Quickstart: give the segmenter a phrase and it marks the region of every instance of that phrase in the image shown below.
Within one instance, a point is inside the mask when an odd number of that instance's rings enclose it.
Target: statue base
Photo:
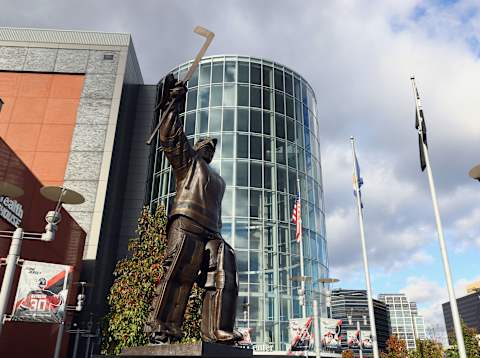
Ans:
[[[166,356],[179,358],[186,357],[253,357],[253,350],[251,349],[215,343],[200,342],[202,343],[186,344],[175,344],[153,345],[149,345],[138,347],[126,348],[122,350],[120,356],[125,357],[145,357]]]

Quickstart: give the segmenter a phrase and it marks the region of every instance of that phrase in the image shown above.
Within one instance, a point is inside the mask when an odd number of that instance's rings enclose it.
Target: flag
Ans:
[[[416,100],[416,107],[415,111],[416,115],[415,122],[415,128],[417,129],[418,133],[419,150],[420,156],[420,162],[421,170],[424,171],[426,167],[426,163],[424,149],[422,142],[427,146],[427,132],[423,112],[423,110],[417,88],[415,86]]]
[[[301,239],[302,228],[301,225],[301,204],[300,193],[298,193],[297,196],[292,215],[292,220],[296,225],[296,242],[300,243]]]
[[[354,153],[355,169],[354,168],[353,179],[353,191],[355,198],[356,196],[356,185],[358,181],[358,189],[360,200],[361,208],[363,208],[363,204],[361,196],[361,191],[360,189],[363,184],[363,178],[361,177],[359,164],[356,155],[356,153]]]

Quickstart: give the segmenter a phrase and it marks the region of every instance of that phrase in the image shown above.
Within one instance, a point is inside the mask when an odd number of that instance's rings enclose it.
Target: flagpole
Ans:
[[[460,358],[467,358],[458,309],[456,298],[452,282],[450,267],[448,257],[439,210],[438,205],[436,192],[428,152],[428,148],[424,140],[420,140],[423,150],[431,195],[435,217],[436,226],[439,242],[445,276],[446,280],[455,332]],[[419,97],[415,82],[415,78],[412,75],[411,79],[416,103],[416,114],[419,121],[423,121],[423,116],[421,116],[419,104]],[[419,136],[423,139],[423,127],[421,122],[418,128]]]
[[[306,304],[305,281],[306,279],[304,269],[304,265],[303,242],[303,236],[302,221],[301,214],[302,210],[301,197],[300,184],[300,180],[301,179],[297,178],[298,196],[299,196],[298,200],[300,201],[300,212],[297,219],[298,223],[297,224],[300,228],[300,237],[299,241],[300,251],[300,267],[301,283],[302,299],[301,297],[302,307],[302,318],[306,318],[307,314],[306,313]]]
[[[368,308],[371,332],[372,339],[373,355],[374,358],[379,358],[375,320],[373,305],[372,295],[372,291],[369,272],[364,229],[362,209],[359,184],[359,174],[357,170],[355,149],[354,140],[354,136],[350,137],[352,149],[353,163],[354,181],[354,185],[356,196],[358,216],[359,220],[361,241],[364,270],[367,289],[367,294]]]

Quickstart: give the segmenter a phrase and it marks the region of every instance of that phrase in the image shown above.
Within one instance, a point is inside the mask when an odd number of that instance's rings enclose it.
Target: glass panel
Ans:
[[[286,221],[287,216],[286,212],[288,207],[288,202],[287,204],[285,195],[281,194],[277,194],[277,206],[278,220],[282,221]]]
[[[249,106],[249,87],[245,85],[238,85],[237,88],[238,92],[237,96],[237,100],[238,106]]]
[[[263,111],[263,133],[270,136],[271,132],[273,116],[271,113]]]
[[[279,70],[280,69],[276,69],[274,70],[275,84],[275,89],[282,91],[284,90],[283,77],[283,71]]]
[[[232,205],[233,207],[233,193],[232,189],[227,189],[224,195],[222,202],[222,215],[225,216],[229,217],[233,216]]]
[[[200,65],[200,70],[199,85],[203,85],[208,84],[210,83],[211,67],[211,63],[204,63]]]
[[[277,191],[282,192],[287,192],[287,179],[286,170],[280,167],[277,167]]]
[[[247,217],[249,212],[248,207],[248,190],[244,189],[236,189],[236,202],[235,207],[236,213],[236,217]]]
[[[236,63],[232,61],[226,61],[225,64],[225,82],[235,82],[236,80]]]
[[[214,85],[211,89],[211,97],[210,95],[211,104],[209,104],[213,107],[214,106],[221,106],[222,104],[222,86]]]
[[[237,135],[237,158],[248,158],[248,135]]]
[[[222,160],[221,165],[221,175],[225,182],[227,186],[229,186],[233,185],[233,168],[234,162],[230,160]]]
[[[302,146],[302,148],[304,144],[303,137],[303,127],[299,122],[295,122],[297,123],[296,140],[297,145]]]
[[[208,131],[208,111],[199,111],[198,114],[198,130],[197,132],[201,134],[209,132]]]
[[[266,110],[270,110],[272,109],[273,95],[271,90],[264,88],[263,91],[263,108]]]
[[[237,263],[237,267],[239,272],[247,272],[248,270],[248,251],[242,251],[240,250],[236,252]],[[238,228],[235,232],[236,236],[235,239],[235,247],[238,248],[246,248],[246,246],[244,246],[244,238],[246,242],[246,238],[247,234],[241,234],[238,232],[243,229]],[[248,242],[247,240],[247,244],[248,246]]]
[[[252,63],[251,64],[251,83],[261,85],[261,66],[260,64]]]
[[[295,98],[298,100],[302,99],[301,98],[300,84],[300,80],[299,79],[295,77],[294,80],[294,84]]]
[[[264,168],[264,187],[267,189],[271,189],[273,188],[272,184],[272,180],[273,174],[272,176],[273,171],[273,167],[271,165],[267,165],[267,163]]]
[[[217,108],[215,109],[211,109],[210,111],[210,115],[209,132],[220,132],[221,130],[221,113],[222,115],[221,109]]]
[[[289,170],[288,173],[289,191],[290,194],[295,195],[296,195],[297,189],[297,179],[295,171]],[[293,206],[292,208],[292,213],[293,211]],[[295,200],[296,199],[292,200],[295,201]]]
[[[301,102],[297,101],[295,101],[295,117],[298,122],[303,123],[303,119],[302,108]]]
[[[288,96],[286,96],[286,115],[292,118],[294,118],[294,101],[292,97]]]
[[[238,82],[244,83],[248,83],[249,81],[249,63],[247,62],[239,61],[238,64]]]
[[[200,87],[199,92],[199,108],[204,108],[208,107],[209,103],[210,88],[208,87]]]
[[[215,62],[213,63],[212,72],[212,83],[222,83],[223,81],[223,62]]]
[[[286,92],[291,95],[293,95],[293,90],[292,75],[288,73],[285,73],[285,92]]]
[[[195,89],[193,90],[189,90],[187,93],[187,111],[195,110],[197,105],[197,90]]]
[[[262,160],[262,137],[256,136],[251,136],[250,139],[250,157],[251,159],[255,159]]]
[[[260,111],[254,110],[250,110],[250,131],[256,133],[261,133],[262,131],[262,112]]]
[[[272,193],[265,190],[264,195],[264,215],[265,219],[273,219],[273,208]],[[266,227],[265,230],[265,234],[270,233],[270,235],[274,235],[272,233],[272,228],[270,227]],[[264,238],[270,240],[273,246],[273,236],[268,236],[268,235]],[[270,167],[269,169],[271,173],[272,168]],[[265,173],[267,172],[265,167]]]
[[[261,191],[254,190],[250,190],[250,217],[260,218],[262,217],[261,213],[262,205],[261,199],[262,193]],[[257,234],[259,230],[257,228]],[[252,242],[252,237],[251,240]]]
[[[236,177],[237,178],[236,183],[237,186],[243,186],[247,187],[248,185],[248,162],[237,162],[237,166]]]
[[[224,109],[223,114],[223,131],[233,131],[234,129],[234,121],[235,113],[233,109]]]
[[[237,131],[241,131],[248,132],[249,118],[249,110],[244,108],[238,108],[237,111]]]
[[[223,134],[222,137],[222,158],[233,158],[233,147],[234,149],[233,142],[234,144],[233,138],[233,134]]]
[[[225,223],[225,221],[222,225],[221,234],[224,240],[225,239],[231,246],[232,244],[232,227],[231,223]]]
[[[287,130],[287,139],[292,142],[295,142],[295,123],[292,119],[288,118],[286,118]]]
[[[277,114],[275,115],[276,129],[276,137],[279,138],[285,139],[285,117]]]
[[[263,85],[265,86],[272,87],[273,79],[273,71],[272,67],[268,66],[263,66]]]
[[[252,107],[261,108],[261,91],[260,87],[256,87],[252,86],[250,90],[250,99],[251,105]]]
[[[277,139],[276,142],[276,162],[280,164],[286,164],[286,153],[285,142],[281,141]]]
[[[264,137],[264,160],[267,161],[271,161],[272,159],[272,141],[270,138]]]
[[[287,143],[287,150],[288,162],[288,166],[295,169],[296,167],[296,145],[292,143],[288,142]]]
[[[225,84],[224,91],[223,105],[226,106],[234,106],[235,104],[235,86],[233,85]]]
[[[193,73],[190,79],[187,84],[189,89],[198,85],[198,66]]]
[[[262,244],[261,246],[262,232],[262,222],[260,221],[255,221],[251,220],[250,225],[250,249],[253,250],[258,250],[263,249]],[[254,191],[256,192],[254,193],[259,193],[260,194],[260,198],[259,203],[261,204],[262,200],[261,199],[261,192]],[[260,206],[260,213],[262,208]],[[261,218],[261,213],[260,216]]]
[[[253,187],[262,188],[262,165],[258,163],[255,163],[251,162],[250,165],[250,186]]]
[[[275,92],[275,111],[278,113],[284,113],[284,97],[283,93],[276,91]]]
[[[185,135],[188,136],[192,135],[195,133],[196,113],[197,112],[191,112],[186,115],[185,126]]]

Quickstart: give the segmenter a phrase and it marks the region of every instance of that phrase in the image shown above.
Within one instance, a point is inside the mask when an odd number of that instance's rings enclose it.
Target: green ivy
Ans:
[[[164,273],[162,263],[164,259],[167,240],[166,233],[167,219],[164,207],[160,205],[153,215],[145,206],[138,220],[137,237],[130,240],[128,246],[131,256],[119,261],[114,272],[114,281],[107,299],[111,310],[104,318],[102,334],[102,354],[119,354],[123,348],[139,346],[148,344],[148,337],[143,331],[153,298],[155,289]],[[200,340],[201,309],[203,290],[195,285],[188,302],[183,328],[183,334],[181,342],[194,342]]]

